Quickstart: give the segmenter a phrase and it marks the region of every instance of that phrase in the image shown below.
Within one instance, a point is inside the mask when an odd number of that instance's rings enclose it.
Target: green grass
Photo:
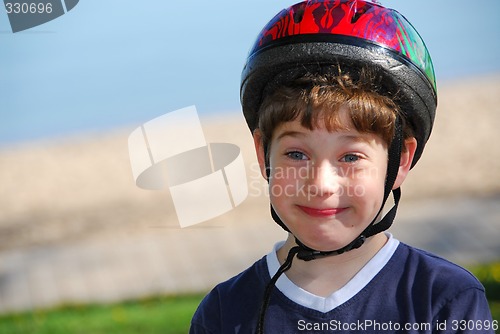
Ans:
[[[188,332],[190,319],[204,295],[186,295],[175,297],[156,297],[108,305],[81,305],[65,306],[47,310],[41,310],[16,314],[0,316],[0,334],[81,334],[85,333],[100,334],[152,334],[156,333],[169,334],[184,334]],[[500,321],[500,262],[469,268],[480,280],[485,287],[487,296],[494,319]]]
[[[500,323],[500,302],[490,302],[490,309],[492,313],[492,318]]]
[[[4,316],[0,316],[0,334],[26,334],[30,333],[43,334],[78,334],[82,333],[105,334],[133,334],[147,334],[151,333],[184,334],[188,332],[190,320],[203,295],[191,295],[189,296],[152,298],[110,305],[67,306],[49,310],[36,311]]]
[[[486,295],[488,299],[493,318],[495,320],[500,321],[500,262],[496,262],[488,264],[480,265],[469,268],[474,275],[481,281],[486,290]]]

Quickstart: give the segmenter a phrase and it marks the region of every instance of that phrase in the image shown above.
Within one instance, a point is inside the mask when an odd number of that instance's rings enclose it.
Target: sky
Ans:
[[[292,5],[294,1],[268,0],[236,1],[232,0],[180,1],[80,0],[77,6],[64,15],[52,21],[22,32],[12,33],[5,10],[0,8],[0,147],[20,142],[57,137],[88,131],[104,131],[118,127],[139,125],[162,114],[195,104],[200,114],[240,113],[239,92],[240,76],[247,54],[259,31],[280,10]],[[380,0],[381,4],[398,10],[415,26],[425,41],[433,59],[438,83],[492,73],[500,73],[500,19],[500,0]]]

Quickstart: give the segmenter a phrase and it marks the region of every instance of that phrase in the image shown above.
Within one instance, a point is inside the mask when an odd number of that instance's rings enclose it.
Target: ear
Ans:
[[[257,129],[253,131],[253,136],[254,142],[257,158],[262,176],[267,180],[266,167],[266,163],[264,146],[262,138],[262,133]]]
[[[406,178],[410,170],[415,153],[417,147],[417,143],[416,139],[412,137],[405,140],[404,144],[406,148],[406,151],[401,153],[400,164],[397,177],[394,184],[393,189],[400,187]]]

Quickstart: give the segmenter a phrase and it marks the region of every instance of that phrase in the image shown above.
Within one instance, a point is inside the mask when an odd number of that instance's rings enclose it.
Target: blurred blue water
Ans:
[[[92,130],[101,131],[119,126],[138,124],[170,111],[195,104],[201,114],[239,113],[239,80],[245,57],[258,32],[273,15],[293,2],[280,0],[231,1],[227,0],[199,1],[165,1],[81,0],[73,10],[60,18],[32,29],[12,34],[6,13],[0,8],[0,147],[17,142],[64,135]],[[500,24],[497,16],[500,11],[500,2],[496,0],[427,0],[413,1],[387,0],[380,3],[399,10],[408,18],[422,35],[432,55],[439,82],[500,71],[498,56],[500,52]]]

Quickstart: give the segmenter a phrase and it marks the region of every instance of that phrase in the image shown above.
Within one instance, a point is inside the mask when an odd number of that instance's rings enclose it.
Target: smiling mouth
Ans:
[[[297,207],[307,214],[314,217],[331,217],[339,214],[348,209],[346,208],[334,208],[320,209],[308,207],[297,205]]]

